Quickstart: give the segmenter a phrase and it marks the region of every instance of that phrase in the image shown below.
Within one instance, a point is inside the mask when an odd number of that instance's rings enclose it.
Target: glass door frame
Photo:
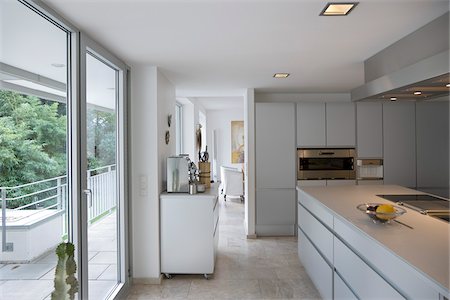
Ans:
[[[17,0],[68,33],[67,42],[67,109],[68,125],[67,129],[68,169],[68,186],[70,200],[68,204],[69,213],[68,232],[68,240],[75,245],[77,266],[77,277],[79,284],[78,300],[88,299],[88,271],[87,234],[87,201],[86,196],[83,192],[86,188],[87,183],[86,178],[86,116],[86,60],[87,50],[105,62],[110,66],[119,71],[117,79],[118,83],[117,124],[118,128],[117,149],[117,174],[119,206],[118,212],[119,232],[121,240],[120,247],[120,262],[122,266],[119,276],[119,284],[109,298],[113,299],[123,297],[128,291],[130,284],[130,262],[131,252],[129,248],[130,242],[128,220],[129,209],[128,192],[127,137],[127,105],[129,97],[129,70],[126,64],[78,30],[75,26],[61,16],[55,11],[40,0]]]
[[[80,231],[78,234],[79,255],[80,279],[81,287],[79,293],[82,299],[88,299],[88,218],[88,195],[83,191],[87,191],[87,130],[86,126],[87,108],[87,90],[86,67],[87,55],[91,55],[116,71],[116,100],[117,116],[116,120],[117,136],[116,150],[117,156],[116,160],[117,164],[116,170],[117,174],[117,192],[118,202],[117,213],[118,235],[117,239],[118,247],[118,285],[109,297],[112,299],[118,295],[124,287],[128,287],[129,267],[129,263],[128,259],[129,255],[128,247],[129,243],[128,226],[127,175],[127,125],[127,75],[127,65],[110,53],[96,42],[83,33],[80,33],[79,46],[79,96],[79,144],[80,166],[80,190],[81,200],[78,206],[80,212],[78,220],[78,228]]]

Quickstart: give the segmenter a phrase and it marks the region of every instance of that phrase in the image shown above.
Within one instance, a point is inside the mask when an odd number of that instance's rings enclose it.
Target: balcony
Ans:
[[[54,250],[57,244],[67,239],[68,224],[67,213],[68,194],[67,177],[62,176],[14,187],[0,187],[1,219],[0,286],[0,299],[12,299],[16,297],[23,299],[45,299],[53,290],[53,282],[54,272],[57,260]],[[89,222],[88,233],[89,277],[90,293],[95,300],[95,295],[104,295],[117,284],[117,240],[115,228],[117,224],[116,213],[116,169],[115,164],[90,170],[87,175],[88,181],[88,187],[92,192],[89,199],[88,218]],[[25,203],[19,207],[17,203]]]

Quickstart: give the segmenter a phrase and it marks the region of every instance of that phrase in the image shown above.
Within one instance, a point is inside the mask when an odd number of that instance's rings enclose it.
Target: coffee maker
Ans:
[[[167,158],[167,193],[189,193],[190,175],[191,161],[188,155],[180,155],[178,156],[172,156]]]

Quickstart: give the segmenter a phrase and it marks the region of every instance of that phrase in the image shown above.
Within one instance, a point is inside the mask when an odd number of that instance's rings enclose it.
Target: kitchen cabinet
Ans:
[[[297,145],[299,148],[318,147],[355,147],[355,108],[354,103],[340,102],[332,103],[299,102],[297,105]]]
[[[404,297],[400,294],[388,283],[372,269],[344,244],[337,238],[334,241],[334,266],[337,272],[339,272],[352,288],[356,295],[361,299],[404,299]]]
[[[334,272],[334,279],[333,277],[334,283],[334,299],[337,300],[343,300],[358,299],[351,290],[342,279],[337,272]]]
[[[218,185],[214,185],[205,192],[193,195],[181,193],[164,193],[160,195],[161,265],[161,272],[165,274],[203,274],[206,276],[214,272],[215,260],[217,253],[219,234],[219,220]]]
[[[440,101],[426,102],[416,102],[416,129],[417,161],[417,189],[436,193],[441,196],[448,197],[449,183],[449,101]]]
[[[327,147],[355,147],[355,103],[332,102],[330,103],[326,103],[326,137]]]
[[[396,184],[407,187],[416,187],[416,157],[415,102],[390,102],[388,103],[383,103],[383,141],[384,163],[384,184]]]
[[[332,267],[328,264],[314,247],[303,232],[299,229],[298,240],[298,254],[299,258],[307,272],[311,280],[314,284],[323,299],[332,299],[333,291],[333,272]]]
[[[356,116],[357,146],[357,156],[360,158],[383,158],[383,144],[382,103],[378,102],[360,102],[356,104]]]
[[[256,165],[256,235],[295,235],[296,213],[295,205],[296,201],[296,153],[295,130],[295,104],[291,103],[256,103],[255,108],[255,147],[256,151],[255,155]]]
[[[305,102],[297,103],[297,146],[302,148],[326,146],[326,124],[325,103]]]

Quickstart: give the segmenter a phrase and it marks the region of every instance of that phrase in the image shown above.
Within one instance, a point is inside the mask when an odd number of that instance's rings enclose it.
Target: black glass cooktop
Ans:
[[[415,194],[411,195],[376,195],[382,198],[396,203],[400,203],[404,204],[409,207],[414,208],[421,211],[446,211],[450,210],[450,203],[448,200],[436,197],[431,195],[421,194]]]

